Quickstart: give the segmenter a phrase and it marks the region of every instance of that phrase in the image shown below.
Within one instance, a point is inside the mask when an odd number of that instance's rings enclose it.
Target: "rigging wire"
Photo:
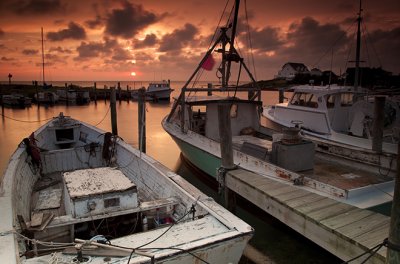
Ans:
[[[249,59],[249,64],[250,62],[252,63],[254,76],[255,80],[257,80],[257,75],[255,66],[255,62],[254,57],[251,37],[250,28],[248,16],[247,5],[247,0],[244,1],[245,5],[245,14],[246,20],[247,32],[248,44],[250,48],[251,61]]]
[[[104,116],[98,123],[94,125],[96,127],[104,121],[109,112],[111,108],[111,104],[108,108],[108,109]]]
[[[362,24],[364,34],[366,38],[369,42],[374,53],[378,61],[379,67],[383,67],[382,66],[381,60],[375,48],[375,46],[374,46],[369,33],[365,25],[365,23]]]
[[[17,122],[28,123],[35,123],[46,122],[54,118],[52,117],[47,119],[37,120],[22,120],[13,118],[5,115],[1,113],[0,114],[0,115],[7,119],[9,119]]]

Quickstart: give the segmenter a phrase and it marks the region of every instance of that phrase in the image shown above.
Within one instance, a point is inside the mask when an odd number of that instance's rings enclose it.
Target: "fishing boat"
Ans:
[[[150,82],[145,92],[145,99],[151,101],[170,100],[170,96],[173,90],[170,85],[170,80],[167,81],[165,80],[158,82]],[[138,100],[138,96],[139,96],[138,90],[133,90],[131,93],[131,98],[134,100]]]
[[[56,93],[47,91],[43,92],[38,92],[38,93],[34,95],[34,97],[37,103],[44,104],[54,104],[58,102],[59,97]]]
[[[3,95],[2,98],[2,104],[11,107],[16,107],[23,108],[31,106],[32,102],[32,99],[29,97],[19,94],[14,93],[14,94],[7,95]]]
[[[61,114],[54,118],[23,140],[11,158],[0,186],[0,206],[2,210],[0,217],[0,259],[9,263],[191,263],[237,263],[254,231],[251,227],[195,188],[178,175],[171,171],[155,160],[124,142],[121,138],[85,123]]]
[[[221,178],[217,172],[227,170],[221,167],[221,154],[219,125],[219,113],[218,109],[220,105],[228,105],[230,109],[230,119],[233,150],[232,156],[235,166],[255,173],[264,177],[331,198],[361,208],[370,208],[384,206],[392,201],[395,170],[383,169],[383,165],[392,166],[393,156],[387,157],[392,161],[382,165],[382,159],[367,164],[333,155],[315,152],[315,143],[300,137],[298,128],[287,128],[284,134],[273,134],[271,130],[261,124],[262,103],[260,95],[261,91],[241,56],[234,46],[239,0],[235,4],[235,15],[233,21],[226,22],[227,27],[221,27],[219,35],[214,43],[207,52],[191,76],[181,89],[181,93],[174,103],[170,113],[162,121],[163,128],[173,139],[179,147],[185,159],[217,181],[222,185]],[[220,83],[205,88],[197,87],[193,79],[209,60],[210,56],[215,52],[221,53],[221,65],[216,71],[221,74]],[[239,76],[243,76],[241,70],[245,71],[251,82],[246,85],[239,86]],[[233,83],[229,83],[229,78],[234,78],[229,70],[236,65],[238,78]],[[231,32],[230,37],[226,32]]]
[[[59,97],[59,100],[68,103],[76,104],[80,105],[89,103],[90,101],[90,95],[88,91],[82,91],[74,89],[70,89],[66,90],[57,90],[56,93]]]
[[[264,107],[263,114],[267,119],[284,127],[290,127],[299,126],[306,137],[349,148],[353,147],[355,152],[358,149],[367,150],[372,152],[374,109],[374,97],[355,92],[353,87],[345,87],[336,85],[322,86],[301,85],[293,87],[293,94],[289,101],[271,106]],[[400,123],[400,110],[398,104],[388,98],[385,103],[384,110],[384,123],[382,151],[389,154],[397,154],[397,143],[399,139]]]

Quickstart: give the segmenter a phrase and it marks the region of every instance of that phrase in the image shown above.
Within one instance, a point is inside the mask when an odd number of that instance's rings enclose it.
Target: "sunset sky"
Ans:
[[[230,0],[222,17],[226,0],[137,0],[133,1],[79,0],[0,0],[0,81],[7,81],[9,72],[13,75],[13,80],[28,81],[41,80],[41,26],[44,30],[45,73],[47,82],[60,80],[71,81],[84,80],[113,81],[168,79],[179,81],[189,77],[206,51],[221,17],[224,26],[235,0]],[[256,80],[272,79],[286,62],[302,62],[310,69],[316,67],[322,70],[332,69],[337,73],[352,65],[349,61],[354,60],[355,46],[354,34],[356,29],[355,21],[358,11],[358,0],[337,0],[333,1],[315,0],[281,0],[277,1],[257,0],[241,0],[237,45],[251,71],[255,69]],[[362,54],[363,66],[382,67],[396,75],[400,73],[400,0],[363,0],[364,24],[363,28]],[[215,78],[217,66],[202,77],[211,80]],[[251,58],[251,50],[254,58],[254,68]]]

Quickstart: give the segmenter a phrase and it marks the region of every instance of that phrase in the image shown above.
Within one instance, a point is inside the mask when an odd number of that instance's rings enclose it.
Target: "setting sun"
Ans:
[[[136,72],[131,72],[131,76],[136,76]]]

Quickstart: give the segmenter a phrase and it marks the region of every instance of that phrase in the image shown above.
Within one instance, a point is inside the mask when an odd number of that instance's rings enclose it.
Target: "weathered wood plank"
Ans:
[[[368,232],[362,234],[354,238],[357,242],[366,246],[369,248],[371,248],[382,242],[383,242],[384,239],[388,237],[389,233],[390,222],[388,221],[376,228]]]
[[[340,228],[336,229],[337,232],[342,234],[348,237],[349,238],[354,238],[362,234],[370,231],[382,225],[390,219],[384,217],[383,215],[377,214],[376,213],[362,219]]]
[[[306,196],[310,193],[301,189],[299,189],[293,190],[295,191],[280,194],[276,194],[274,197],[278,200],[284,202],[294,199],[295,199]]]
[[[322,197],[313,193],[308,193],[310,194],[294,199],[293,199],[286,201],[286,204],[288,207],[295,208],[295,207],[310,203],[318,201],[324,199],[324,197]]]
[[[373,211],[364,210],[357,208],[354,207],[352,210],[328,219],[321,220],[321,224],[323,224],[329,228],[333,229],[334,230],[338,228],[342,227],[369,216],[375,213],[371,212]]]
[[[310,212],[307,216],[314,220],[319,222],[325,219],[326,219],[337,216],[338,215],[342,215],[343,213],[351,211],[354,207],[350,205],[341,203],[337,203],[332,206],[331,206],[312,212]]]

